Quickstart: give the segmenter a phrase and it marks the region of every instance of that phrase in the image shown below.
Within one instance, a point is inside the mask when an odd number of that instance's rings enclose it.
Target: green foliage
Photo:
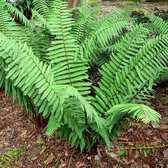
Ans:
[[[0,167],[2,168],[6,168],[10,166],[10,162],[15,159],[17,159],[20,153],[20,149],[14,148],[13,149],[0,156]]]
[[[149,16],[150,23],[142,24],[136,23],[136,19],[130,17],[131,9],[115,10],[103,17],[98,17],[94,12],[99,12],[94,7],[84,4],[72,10],[68,9],[67,3],[59,0],[47,1],[38,1],[34,0],[30,6],[32,16],[30,20],[19,8],[0,0],[0,86],[4,88],[7,94],[12,94],[14,99],[18,100],[22,106],[26,109],[29,114],[34,115],[41,113],[48,121],[46,128],[46,132],[49,136],[55,133],[66,138],[73,146],[80,147],[82,151],[85,147],[89,149],[98,141],[104,140],[109,149],[110,146],[110,139],[118,134],[118,129],[117,124],[125,118],[135,118],[145,123],[154,122],[158,122],[160,118],[159,114],[144,104],[151,96],[152,90],[158,78],[166,68],[168,63],[168,38],[166,29],[168,24],[159,18],[159,24],[153,16]],[[93,65],[97,67],[101,76],[96,86],[91,83],[89,71]],[[94,90],[96,96],[92,96],[91,90]],[[164,25],[162,29],[160,25]]]

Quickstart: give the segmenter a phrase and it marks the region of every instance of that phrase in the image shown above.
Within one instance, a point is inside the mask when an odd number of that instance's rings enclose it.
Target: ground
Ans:
[[[117,139],[113,141],[111,150],[109,151],[103,146],[99,146],[89,153],[85,152],[81,153],[80,150],[71,148],[69,144],[64,140],[60,138],[47,138],[44,133],[39,132],[31,122],[25,111],[16,103],[13,103],[11,97],[5,97],[4,92],[0,92],[0,142],[0,168],[13,168],[17,167],[22,168],[90,168],[112,168],[118,167],[125,168],[130,167],[143,168],[154,168],[152,167],[164,168],[168,167],[168,103],[166,99],[167,95],[168,84],[163,83],[156,88],[155,98],[150,101],[150,106],[156,109],[161,114],[162,118],[161,122],[159,124],[147,125],[133,121],[129,125]]]
[[[74,149],[63,139],[56,137],[49,138],[45,136],[45,134],[37,129],[32,123],[31,118],[27,116],[26,112],[16,103],[13,102],[11,97],[5,97],[4,91],[0,89],[0,168],[66,168],[118,168],[116,167],[125,168],[164,168],[168,168],[168,99],[167,95],[168,91],[168,83],[161,83],[156,88],[155,98],[150,101],[149,105],[155,109],[161,114],[162,118],[160,124],[147,125],[133,121],[129,122],[129,126],[125,128],[123,132],[118,138],[111,142],[113,146],[109,152],[104,145],[99,145],[89,153],[85,151],[82,154],[79,149]],[[104,5],[104,10],[108,11],[110,8],[114,8],[122,4],[116,4],[105,2]],[[158,8],[167,8],[166,4],[157,4],[156,2]],[[152,9],[156,6],[153,3],[148,5],[148,9],[154,10]],[[146,4],[138,4],[139,6],[146,7]]]

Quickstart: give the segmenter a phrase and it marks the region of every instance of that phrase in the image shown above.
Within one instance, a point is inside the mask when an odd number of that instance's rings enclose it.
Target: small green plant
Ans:
[[[11,150],[1,156],[0,157],[0,167],[2,168],[6,168],[10,166],[10,162],[18,158],[20,152],[19,149],[15,148]]]
[[[95,143],[104,141],[110,149],[110,140],[118,134],[119,123],[128,118],[135,118],[146,123],[160,121],[160,116],[156,111],[143,104],[151,97],[152,89],[160,75],[168,64],[168,35],[167,31],[168,24],[161,19],[155,16],[147,16],[151,22],[142,24],[137,22],[134,18],[130,17],[131,9],[115,10],[103,17],[97,17],[97,9],[88,5],[82,5],[72,10],[68,8],[67,3],[59,0],[47,1],[33,1],[30,18],[26,17],[22,12],[12,4],[0,0],[0,87],[5,88],[6,94],[12,94],[14,100],[18,100],[31,116],[37,119],[45,129],[48,135],[56,134],[64,137],[70,142],[72,146],[80,147],[82,151],[85,148],[90,149]],[[97,70],[98,79],[92,76],[92,70],[95,66]]]

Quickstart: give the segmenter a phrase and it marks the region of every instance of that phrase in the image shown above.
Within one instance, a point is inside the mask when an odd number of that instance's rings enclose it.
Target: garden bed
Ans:
[[[11,97],[5,97],[4,91],[0,90],[0,142],[0,168],[19,168],[67,168],[97,168],[134,167],[140,168],[157,167],[166,167],[168,164],[168,105],[167,97],[168,90],[168,84],[162,83],[157,86],[156,89],[155,98],[150,101],[149,105],[155,109],[161,114],[162,118],[161,122],[159,124],[147,125],[133,121],[127,123],[128,127],[124,127],[124,130],[119,137],[111,142],[111,147],[110,151],[103,145],[94,146],[91,152],[84,151],[82,154],[79,149],[71,148],[67,141],[61,138],[52,136],[47,138],[43,131],[37,128],[32,124],[32,120],[18,104],[13,102]],[[156,6],[160,9],[168,9],[168,5],[166,1],[165,3],[141,3],[136,4],[136,8],[144,8],[149,11],[153,11]],[[130,4],[125,1],[123,2],[103,2],[104,10],[106,12],[112,9],[125,6]]]

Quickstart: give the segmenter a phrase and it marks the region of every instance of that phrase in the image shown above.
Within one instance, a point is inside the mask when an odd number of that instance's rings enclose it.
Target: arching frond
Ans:
[[[7,8],[10,14],[14,16],[14,18],[16,18],[20,20],[21,22],[22,20],[22,23],[26,26],[30,27],[32,30],[35,29],[35,25],[29,20],[28,20],[24,14],[20,11],[19,10],[19,9],[15,7],[10,3],[6,3]]]
[[[156,111],[145,105],[141,104],[120,104],[111,108],[106,114],[107,119],[108,123],[109,132],[111,132],[115,124],[119,122],[124,116],[129,115],[136,119],[141,120],[146,124],[150,122],[155,122],[153,123],[159,122],[159,121],[161,118],[160,114],[156,112]]]
[[[98,63],[102,64],[107,62],[111,59],[109,58],[112,57],[114,66],[113,65],[114,70],[113,73],[115,74],[119,72],[122,68],[123,67],[129,64],[129,60],[135,55],[144,44],[147,37],[149,33],[149,30],[145,28],[141,25],[131,28],[133,29],[131,30],[122,36],[121,37],[116,43],[105,48],[104,55],[103,54],[98,57]],[[107,56],[105,55],[106,53],[107,55]],[[121,63],[122,60],[122,65]]]
[[[80,109],[83,113],[85,117],[83,117],[84,121],[80,121],[85,123],[85,120],[88,120],[88,124],[87,127],[89,127],[89,123],[95,123],[97,126],[97,131],[101,132],[101,131],[106,129],[105,125],[97,113],[93,108],[80,94],[74,87],[66,85],[55,85],[54,79],[53,75],[51,71],[51,67],[39,61],[39,60],[34,54],[31,49],[25,44],[18,43],[5,37],[4,35],[0,34],[0,60],[4,60],[6,64],[5,70],[6,76],[6,80],[10,80],[12,82],[13,86],[17,86],[23,94],[24,96],[28,96],[31,100],[34,106],[37,107],[39,113],[41,111],[44,117],[50,117],[49,125],[50,125],[57,120],[57,126],[56,128],[49,128],[48,133],[49,134],[53,132],[60,124],[68,124],[69,127],[76,132],[75,125],[69,125],[67,120],[64,122],[63,118],[64,114],[64,106],[68,104],[66,102],[69,98],[73,98],[80,103],[81,108]],[[69,115],[66,112],[70,107],[66,107],[65,110],[65,115]],[[74,114],[71,113],[70,117],[73,117]],[[81,122],[77,120],[79,118],[76,118],[76,122]],[[106,139],[108,139],[108,134],[106,134]]]
[[[141,92],[147,94],[152,88],[153,81],[157,79],[159,74],[164,68],[168,62],[167,47],[168,38],[157,37],[157,38],[150,40],[136,52],[129,59],[129,64],[123,67],[121,66],[121,71],[115,74],[114,71],[116,72],[114,63],[119,57],[111,57],[111,61],[103,66],[102,67],[101,75],[104,76],[99,83],[100,87],[96,89],[97,93],[96,98],[96,102],[93,103],[96,109],[101,112],[107,111],[109,109],[113,106],[124,102],[127,103],[136,99],[136,96],[139,96]],[[149,89],[149,91],[143,92],[144,88]],[[120,63],[122,66],[123,62],[122,59],[120,59]],[[140,96],[145,97],[143,94]],[[132,51],[129,48],[128,51]],[[123,54],[123,59],[125,59],[124,56]]]
[[[13,38],[17,40],[21,39],[23,34],[20,33],[20,29],[18,25],[12,20],[12,18],[8,12],[8,10],[5,2],[1,0],[0,3],[0,32],[4,34],[10,38]]]
[[[41,1],[37,0],[33,0],[34,10],[35,10],[41,15],[45,18],[46,18],[49,10],[49,5],[47,0],[39,0]]]
[[[100,49],[105,47],[109,41],[111,41],[120,34],[122,33],[124,28],[128,25],[128,23],[127,21],[118,21],[120,22],[112,23],[114,24],[108,23],[108,24],[103,26],[99,29],[96,31],[91,31],[89,34],[89,35],[80,46],[76,53],[76,58],[81,59],[94,59],[95,53],[99,51]]]
[[[148,16],[150,20],[151,23],[148,24],[148,28],[151,29],[153,29],[157,34],[168,35],[168,23],[161,18],[157,16],[153,15],[149,15],[151,16]]]

